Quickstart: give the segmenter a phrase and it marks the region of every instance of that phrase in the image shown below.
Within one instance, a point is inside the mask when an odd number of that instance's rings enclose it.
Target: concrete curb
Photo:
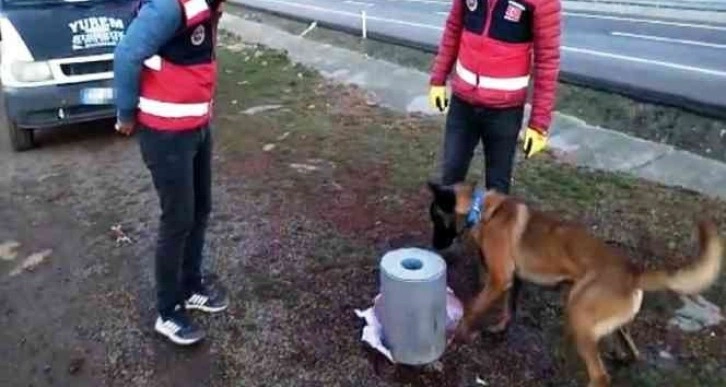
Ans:
[[[566,162],[602,170],[628,173],[638,177],[667,185],[684,187],[707,195],[726,199],[726,164],[686,152],[677,150],[672,147],[632,137],[622,133],[589,125],[577,118],[557,113],[551,131],[551,150]],[[428,107],[426,94],[428,85],[428,74],[377,59],[369,58],[362,54],[345,49],[305,39],[273,27],[249,21],[234,15],[225,14],[220,23],[221,28],[249,43],[260,44],[274,49],[286,51],[291,60],[316,69],[325,77],[344,84],[355,85],[375,94],[382,105],[398,111],[411,113],[438,114]]]

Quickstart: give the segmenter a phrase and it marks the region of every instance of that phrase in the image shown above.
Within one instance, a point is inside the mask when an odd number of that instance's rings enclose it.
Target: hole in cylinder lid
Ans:
[[[411,271],[419,270],[423,267],[423,263],[420,259],[416,258],[407,258],[401,261],[401,263],[402,267],[408,270],[413,270]]]

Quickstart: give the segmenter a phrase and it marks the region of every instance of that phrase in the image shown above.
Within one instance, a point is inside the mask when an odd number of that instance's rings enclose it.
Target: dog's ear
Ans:
[[[434,203],[443,211],[449,213],[453,213],[456,203],[456,195],[453,186],[444,185],[437,182],[428,181],[428,186],[434,198]]]

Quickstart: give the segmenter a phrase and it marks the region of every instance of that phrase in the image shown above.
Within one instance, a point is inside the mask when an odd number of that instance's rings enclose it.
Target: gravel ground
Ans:
[[[62,129],[41,135],[42,148],[21,154],[9,152],[4,135],[0,160],[0,305],[0,385],[17,386],[473,386],[478,376],[493,386],[581,386],[583,370],[562,337],[560,293],[529,286],[524,288],[518,320],[506,336],[485,336],[473,344],[444,354],[440,369],[424,372],[390,365],[358,341],[362,324],[352,310],[369,305],[377,290],[377,260],[387,249],[429,243],[425,181],[434,168],[441,131],[438,122],[400,115],[369,105],[361,91],[328,84],[306,69],[291,65],[283,55],[225,40],[215,126],[214,207],[209,233],[207,269],[230,288],[233,302],[228,313],[220,316],[194,316],[209,332],[209,339],[196,348],[177,349],[154,334],[152,255],[158,212],[156,197],[134,140],[116,136],[109,122]],[[599,235],[626,249],[637,261],[647,265],[677,265],[693,253],[692,216],[706,213],[726,225],[726,203],[683,191],[670,189],[619,176],[579,170],[545,156],[526,162],[517,161],[516,191],[534,204],[586,222]],[[627,368],[608,363],[618,386],[723,386],[726,341],[722,324],[687,334],[667,323],[681,303],[674,295],[647,295],[644,308],[631,330],[645,358]],[[475,292],[477,272],[465,249],[449,255],[449,283],[464,301]],[[724,306],[724,280],[704,295],[719,306]],[[114,226],[119,226],[131,242],[118,241]]]

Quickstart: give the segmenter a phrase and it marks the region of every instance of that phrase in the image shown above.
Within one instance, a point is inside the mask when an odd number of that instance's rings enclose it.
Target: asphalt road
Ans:
[[[632,17],[565,11],[564,16],[564,29],[562,67],[563,78],[621,92],[649,101],[672,104],[712,115],[726,117],[726,21],[723,25],[652,19],[641,16]],[[231,2],[307,20],[317,20],[326,24],[356,29],[361,28],[361,10],[366,12],[366,26],[369,34],[390,37],[433,49],[438,44],[451,1],[443,0],[231,0]]]

